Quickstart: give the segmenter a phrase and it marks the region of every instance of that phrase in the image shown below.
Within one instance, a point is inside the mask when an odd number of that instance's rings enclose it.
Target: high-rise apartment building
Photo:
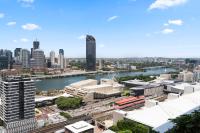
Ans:
[[[29,68],[30,66],[30,51],[26,49],[21,49],[20,54],[20,61],[22,64],[22,68]]]
[[[94,37],[90,35],[87,35],[86,38],[86,70],[89,71],[96,71],[96,41]]]
[[[50,60],[52,65],[56,64],[55,63],[55,53],[56,52],[52,51],[50,53]]]
[[[27,78],[19,76],[20,77],[4,77],[0,78],[0,99],[1,103],[0,104],[0,118],[3,124],[4,129],[6,133],[26,133],[34,129],[35,129],[36,125],[35,114],[35,88],[34,81],[29,78]]]

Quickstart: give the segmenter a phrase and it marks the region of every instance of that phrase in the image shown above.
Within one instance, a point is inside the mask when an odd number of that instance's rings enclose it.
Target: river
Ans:
[[[40,81],[36,81],[36,88],[40,90],[45,90],[43,91],[54,89],[62,89],[66,86],[71,84],[72,83],[77,82],[83,80],[85,80],[92,77],[84,76],[76,76],[74,77],[70,77],[54,79],[45,79]],[[102,78],[106,78],[111,79],[116,76],[118,77],[129,76],[146,75],[157,75],[170,72],[175,72],[176,70],[172,68],[155,68],[153,69],[148,69],[144,72],[122,72],[118,73],[102,74],[96,74],[93,76],[91,76],[95,79],[100,80]]]

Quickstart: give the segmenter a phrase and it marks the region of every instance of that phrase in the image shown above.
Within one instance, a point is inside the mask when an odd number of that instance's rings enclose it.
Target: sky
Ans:
[[[200,57],[200,0],[0,0],[0,48],[14,50],[16,47],[30,49],[32,46],[32,42],[36,39],[40,41],[40,48],[45,51],[45,55],[49,56],[49,52],[52,50],[57,53],[60,48],[64,49],[65,53],[65,57],[71,58],[78,57],[85,57],[85,34],[91,34],[96,38],[97,48],[97,57],[101,58],[150,57]]]

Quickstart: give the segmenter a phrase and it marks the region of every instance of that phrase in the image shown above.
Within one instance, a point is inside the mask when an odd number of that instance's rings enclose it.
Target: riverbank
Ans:
[[[89,72],[83,71],[79,71],[77,72],[73,72],[60,74],[54,75],[37,75],[32,77],[33,80],[37,80],[52,79],[58,79],[56,78],[60,79],[58,78],[73,77],[80,76],[84,76],[92,74],[105,74],[114,73],[114,71],[95,71]]]
[[[136,76],[141,75],[157,75],[165,73],[174,72],[176,72],[176,69],[170,68],[157,68],[159,69],[147,70],[143,72],[108,72],[100,73],[96,72],[73,74],[73,77],[72,74],[70,76],[66,75],[64,76],[60,76],[63,78],[50,78],[44,79],[47,77],[43,78],[38,78],[39,80],[38,82],[36,77],[36,88],[43,91],[43,90],[45,91],[54,89],[58,89],[58,90],[62,89],[66,86],[67,86],[75,82],[78,82],[82,80],[85,80],[92,77],[94,79],[99,80],[103,78],[110,79],[112,79],[116,77]],[[91,74],[93,76],[87,76]],[[81,76],[76,76],[79,75]]]

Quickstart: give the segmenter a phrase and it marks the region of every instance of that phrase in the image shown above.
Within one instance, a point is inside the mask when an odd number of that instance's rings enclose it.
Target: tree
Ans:
[[[118,133],[154,133],[152,132],[156,133],[155,132],[151,130],[151,128],[136,122],[133,122],[135,121],[125,119],[125,120],[118,121],[117,125],[112,126],[110,129],[115,132]]]
[[[198,111],[195,111],[190,114],[183,115],[172,120],[172,122],[173,122],[175,126],[173,128],[166,132],[167,133],[199,133],[200,131],[200,110],[196,110]]]
[[[120,131],[117,133],[132,133],[132,131],[130,130],[126,130],[124,131]]]
[[[80,107],[80,106],[82,103],[82,99],[78,97],[58,97],[60,98],[56,99],[55,103],[57,104],[58,108],[62,110],[73,109]]]
[[[68,119],[71,118],[71,115],[65,112],[60,112],[60,115]]]

